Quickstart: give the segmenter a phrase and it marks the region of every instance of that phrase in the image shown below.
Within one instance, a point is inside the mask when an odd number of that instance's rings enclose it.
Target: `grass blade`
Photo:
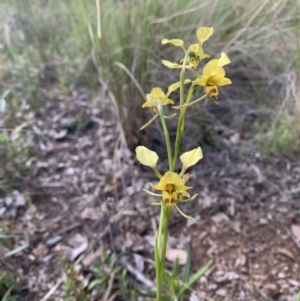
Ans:
[[[197,272],[189,279],[187,283],[184,284],[184,288],[183,286],[179,293],[179,297],[183,295],[187,289],[188,289],[199,279],[212,267],[213,263],[211,260],[208,264],[207,264]]]
[[[184,268],[183,275],[183,279],[182,279],[184,283],[187,283],[188,281],[189,276],[190,272],[191,265],[192,253],[192,249],[191,245],[189,245],[188,252],[187,261]]]

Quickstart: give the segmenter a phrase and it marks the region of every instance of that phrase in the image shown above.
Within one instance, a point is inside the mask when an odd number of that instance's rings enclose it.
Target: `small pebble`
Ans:
[[[224,289],[220,289],[216,291],[216,295],[220,296],[221,297],[226,297],[227,293],[228,292]]]

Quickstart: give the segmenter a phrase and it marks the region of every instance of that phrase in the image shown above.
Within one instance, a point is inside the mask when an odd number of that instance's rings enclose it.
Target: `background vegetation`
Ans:
[[[172,47],[161,46],[161,38],[183,37],[188,43],[194,40],[195,29],[201,26],[214,26],[215,34],[206,45],[212,54],[223,50],[229,53],[233,63],[229,72],[234,81],[233,91],[226,95],[232,110],[242,102],[254,102],[259,108],[268,110],[269,122],[256,126],[258,144],[265,143],[267,153],[289,152],[297,149],[298,143],[291,143],[299,133],[299,98],[297,94],[299,62],[299,3],[295,0],[238,1],[218,0],[201,2],[193,0],[185,1],[135,1],[131,0],[119,1],[92,1],[78,0],[58,2],[54,0],[38,1],[2,1],[1,8],[2,62],[1,77],[6,86],[1,88],[10,90],[7,101],[21,101],[18,92],[23,91],[22,98],[34,108],[43,102],[39,94],[40,89],[51,84],[59,87],[61,93],[68,93],[76,86],[85,85],[96,91],[99,85],[106,89],[126,132],[131,134],[143,120],[136,118],[136,113],[143,118],[140,108],[142,96],[154,85],[166,86],[173,80],[159,61],[174,55]],[[127,142],[132,148],[137,143],[138,131],[135,135],[127,135]],[[139,90],[133,78],[145,92]],[[180,58],[180,53],[176,52],[175,57]]]

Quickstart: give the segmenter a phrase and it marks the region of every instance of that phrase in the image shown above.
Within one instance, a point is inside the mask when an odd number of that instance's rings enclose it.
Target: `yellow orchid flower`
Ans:
[[[176,173],[168,171],[164,175],[156,186],[151,183],[150,184],[154,189],[162,191],[162,197],[164,205],[168,207],[175,207],[182,216],[188,219],[194,219],[187,215],[178,207],[177,203],[184,203],[189,202],[195,199],[198,194],[194,194],[191,198],[187,190],[193,188],[191,187],[185,186],[185,180],[181,176]],[[160,203],[154,203],[154,205],[160,205]],[[151,191],[150,194],[155,195]],[[144,190],[145,191],[149,193],[148,191]]]
[[[219,94],[219,91],[218,86],[222,86],[231,84],[232,83],[230,79],[225,77],[225,71],[223,67],[225,65],[230,63],[230,61],[226,53],[222,52],[221,57],[218,59],[214,59],[208,62],[204,68],[203,69],[203,73],[202,77],[200,77],[193,81],[193,84],[204,86],[206,95],[210,97],[215,96],[216,98]]]
[[[180,82],[176,82],[176,83],[171,84],[168,88],[167,94],[165,94],[161,88],[157,87],[153,88],[150,93],[146,94],[146,102],[141,106],[144,108],[152,108],[155,113],[154,117],[144,125],[141,128],[141,130],[145,128],[150,124],[159,116],[158,111],[158,106],[164,106],[170,104],[174,104],[174,102],[172,99],[168,98],[171,93],[176,90],[180,87]],[[191,80],[189,79],[185,79],[184,84],[191,82]],[[177,114],[167,117],[171,118],[176,115]],[[167,118],[166,116],[164,117]]]
[[[152,89],[150,93],[146,94],[146,101],[142,106],[142,108],[152,108],[155,113],[155,115],[145,124],[140,128],[140,131],[144,129],[154,121],[159,115],[158,110],[158,106],[172,104],[174,104],[174,101],[168,98],[168,97],[171,92],[170,93],[166,95],[161,88],[157,87],[156,87]]]
[[[167,95],[163,92],[161,88],[157,87],[151,90],[150,94],[146,94],[146,97],[147,101],[141,106],[144,108],[149,107],[147,108],[151,108],[152,107],[157,114],[157,108],[159,105],[163,105],[174,104],[174,101],[168,98],[168,95]]]
[[[198,195],[196,194],[191,197],[187,190],[193,188],[185,185],[185,184],[192,176],[189,174],[184,174],[187,169],[192,166],[196,164],[203,156],[201,148],[199,147],[183,154],[179,157],[182,163],[182,170],[180,174],[174,172],[168,171],[162,176],[159,172],[156,167],[158,159],[158,155],[154,152],[143,146],[138,146],[136,149],[136,156],[138,161],[143,165],[151,167],[160,180],[157,185],[150,184],[154,189],[162,191],[162,194],[156,194],[146,189],[144,189],[145,192],[153,196],[158,196],[162,197],[164,205],[169,206],[175,206],[180,213],[185,217],[190,219],[190,217],[186,215],[178,208],[177,203],[180,202],[185,203],[193,200]],[[156,205],[160,205],[160,203],[153,203]]]
[[[183,49],[184,53],[188,51],[190,51],[194,53],[194,55],[190,55],[188,59],[188,63],[186,66],[187,69],[196,68],[203,59],[209,57],[209,55],[204,53],[202,46],[205,41],[213,34],[213,28],[204,27],[200,27],[197,31],[197,33],[198,43],[192,44],[188,47],[188,50],[185,48],[183,40],[177,39],[170,39],[172,40],[164,39],[162,40],[162,44],[166,44],[169,43],[175,46],[180,47]],[[184,65],[174,63],[164,60],[163,59],[162,63],[169,68],[182,68],[183,66]],[[181,63],[183,60],[182,58]]]
[[[146,97],[147,101],[141,106],[144,108],[148,107],[149,108],[153,107],[152,108],[157,114],[157,108],[159,105],[163,105],[174,104],[174,101],[168,98],[171,93],[176,90],[180,87],[180,82],[176,82],[176,83],[170,85],[168,88],[167,94],[165,94],[161,88],[157,87],[153,88],[149,94],[146,94]],[[191,80],[187,79],[184,82],[184,84],[191,82]]]
[[[157,190],[162,190],[162,194],[163,200],[166,206],[171,206],[175,205],[179,201],[183,201],[183,197],[190,197],[187,191],[188,189],[193,188],[184,185],[191,177],[191,175],[184,175],[185,171],[191,166],[195,165],[199,160],[203,158],[203,154],[201,148],[199,147],[186,153],[185,153],[180,156],[181,161],[183,166],[180,174],[168,171],[161,177],[160,181],[156,186],[150,183],[153,188]]]
[[[163,191],[162,192],[162,197],[165,205],[168,206],[174,206],[177,202],[179,198],[178,194],[189,197],[187,190],[193,188],[191,187],[187,187],[184,182],[181,176],[176,173],[168,171],[162,177],[157,185],[150,184],[154,189]]]
[[[194,62],[193,57],[191,57],[190,62],[193,65],[198,65],[201,60],[209,57],[209,55],[204,53],[202,46],[205,41],[209,39],[209,37],[213,34],[213,30],[214,31],[212,27],[210,28],[204,27],[200,27],[197,31],[197,33],[198,43],[190,45],[188,49],[189,50],[195,52],[196,56],[196,58],[199,60],[195,61]]]

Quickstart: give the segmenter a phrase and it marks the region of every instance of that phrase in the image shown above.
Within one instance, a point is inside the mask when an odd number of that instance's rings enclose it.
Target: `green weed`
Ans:
[[[110,254],[107,250],[103,249],[101,254],[100,263],[91,267],[90,270],[92,277],[89,283],[84,284],[75,268],[76,264],[67,262],[61,257],[60,262],[67,279],[65,283],[65,290],[64,294],[65,296],[63,300],[68,301],[83,301],[88,300],[91,294],[95,297],[100,299],[105,297],[105,300],[111,298],[119,298],[122,300],[126,300],[133,301],[137,300],[137,292],[129,280],[126,269],[119,265],[115,254]]]
[[[23,110],[19,109],[22,105],[16,98],[12,96],[10,90],[5,90],[0,99],[0,159],[0,196],[4,195],[14,188],[20,188],[24,183],[25,176],[29,168],[28,163],[29,158],[32,156],[33,152],[32,141],[33,141],[32,124],[33,113],[27,110]]]
[[[23,184],[25,175],[28,168],[26,165],[26,163],[31,153],[31,150],[24,142],[20,137],[16,138],[11,136],[11,134],[6,131],[2,131],[0,134],[0,191],[0,195],[2,194],[8,193],[11,189],[16,188]]]
[[[118,297],[122,300],[130,300],[132,301],[137,300],[137,292],[136,290],[129,281],[126,269],[119,265],[115,254],[109,254],[108,250],[102,249],[101,262],[99,265],[95,265],[91,267],[91,271],[93,274],[93,280],[89,283],[88,288],[89,292],[93,290],[99,298],[105,296],[107,300],[113,296]]]
[[[0,269],[0,300],[5,301],[15,301],[20,300],[20,296],[14,293],[13,294],[13,289],[16,283],[16,282],[12,274]]]
[[[298,153],[300,145],[299,132],[294,118],[295,116],[285,111],[281,113],[281,117],[277,119],[277,122],[269,123],[264,126],[257,122],[255,125],[256,130],[255,141],[259,151],[264,155],[269,156],[276,156],[285,154],[289,154]]]
[[[75,263],[70,263],[65,261],[64,257],[63,257],[61,258],[60,259],[60,263],[63,269],[66,276],[66,280],[64,284],[64,294],[63,300],[66,301],[85,301],[89,300],[90,295],[85,286],[83,282],[78,278],[78,274],[76,270],[75,269]]]
[[[191,290],[191,286],[197,281],[212,267],[213,263],[211,261],[194,274],[191,277],[190,275],[192,255],[192,250],[190,246],[188,253],[188,258],[183,270],[182,279],[180,279],[179,274],[179,267],[178,260],[175,261],[173,268],[172,273],[170,274],[166,272],[164,274],[164,278],[166,282],[168,290],[169,300],[176,300],[180,301],[185,299],[184,298],[187,294],[187,292]],[[167,300],[167,297],[164,298]]]
[[[7,248],[12,249],[13,245],[12,241],[11,238],[13,237],[8,234],[7,233],[6,229],[5,229],[1,227],[0,228],[0,246],[2,245],[6,247]]]

